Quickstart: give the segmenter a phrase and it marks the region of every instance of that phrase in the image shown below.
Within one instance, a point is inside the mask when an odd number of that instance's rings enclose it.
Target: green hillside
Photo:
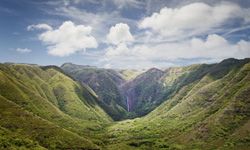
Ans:
[[[160,105],[165,101],[171,98],[181,89],[185,86],[191,83],[196,82],[202,79],[207,73],[212,74],[216,78],[221,78],[234,68],[236,67],[240,67],[247,62],[249,62],[249,59],[241,60],[231,59],[227,59],[217,64],[198,64],[189,66],[181,67],[174,67],[163,71],[156,68],[152,68],[145,72],[139,75],[134,79],[130,81],[123,84],[122,88],[125,94],[129,101],[130,112],[132,112],[135,114],[131,117],[138,117],[146,115]]]
[[[109,144],[107,147],[110,149],[192,149],[248,149],[250,146],[250,128],[249,124],[250,114],[250,65],[249,60],[236,61],[234,60],[227,60],[213,66],[213,68],[208,69],[206,74],[201,78],[185,85],[171,98],[166,101],[152,112],[146,116],[138,119],[122,121],[109,127]]]
[[[233,59],[227,59],[219,63],[213,64],[202,64],[170,68],[164,71],[153,68],[129,81],[129,89],[141,89],[141,94],[137,93],[142,100],[139,104],[143,111],[150,110],[148,114],[143,117],[114,122],[108,114],[116,108],[110,106],[105,108],[100,101],[99,93],[84,83],[76,82],[91,80],[95,77],[92,83],[101,83],[102,85],[99,92],[116,92],[118,82],[124,83],[120,76],[112,71],[94,69],[88,66],[76,66],[76,74],[85,80],[76,80],[67,75],[59,67],[53,66],[40,67],[36,65],[18,64],[0,64],[0,149],[78,149],[131,150],[135,149],[142,150],[162,149],[167,150],[219,149],[224,150],[249,150],[250,144],[250,59],[237,60]],[[127,106],[124,104],[118,103],[113,99],[112,104],[116,106]],[[99,70],[106,79],[98,75]],[[125,116],[129,114],[123,107]],[[112,85],[106,83],[117,82]],[[88,73],[92,74],[86,77]],[[101,88],[107,88],[107,91]]]
[[[71,79],[59,71],[59,68],[48,67],[43,68],[33,65],[9,64],[0,64],[0,81],[1,119],[0,123],[1,127],[6,133],[13,132],[26,138],[37,143],[43,147],[51,149],[56,148],[81,148],[94,149],[98,147],[91,140],[95,138],[91,132],[101,130],[105,124],[109,123],[111,120],[101,108],[96,103],[96,98],[85,88],[81,86]]]

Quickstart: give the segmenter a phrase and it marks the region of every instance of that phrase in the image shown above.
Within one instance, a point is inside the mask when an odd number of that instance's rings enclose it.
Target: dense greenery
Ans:
[[[14,132],[27,138],[31,141],[35,141],[43,147],[52,149],[55,148],[83,148],[94,149],[99,147],[90,140],[91,139],[96,137],[91,137],[93,130],[102,130],[104,124],[108,124],[111,120],[95,101],[96,98],[85,88],[81,86],[65,75],[53,68],[44,68],[44,70],[37,66],[31,65],[9,64],[0,64],[0,99],[1,103],[0,122],[1,127],[7,132]]]
[[[35,65],[13,64],[0,64],[0,149],[108,149],[112,150],[121,149],[127,150],[132,149],[188,149],[237,149],[248,150],[250,145],[250,59],[239,60],[233,59],[228,59],[216,64],[206,65],[206,64],[175,68],[171,68],[164,71],[152,69],[136,77],[134,84],[142,90],[138,97],[143,101],[136,104],[141,106],[142,112],[151,111],[144,117],[115,122],[104,112],[109,108],[117,110],[109,105],[106,109],[99,101],[98,94],[95,90],[84,84],[80,84],[75,81],[69,76],[64,74],[60,68],[54,66],[40,67]],[[105,89],[105,83],[111,83],[98,74],[98,83],[102,83]],[[97,75],[96,70],[89,66],[85,66],[92,75]],[[119,103],[112,99],[113,104],[121,107],[125,110],[123,103]],[[112,81],[119,82],[124,80],[116,77],[117,73]],[[107,90],[114,90],[110,84]],[[81,65],[80,72],[84,72]],[[109,73],[107,78],[111,78]]]

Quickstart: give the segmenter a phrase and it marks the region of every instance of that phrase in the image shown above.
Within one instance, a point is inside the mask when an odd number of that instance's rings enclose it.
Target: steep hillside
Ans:
[[[249,150],[250,144],[250,59],[239,60],[233,59],[227,59],[219,63],[207,65],[205,64],[171,68],[164,71],[153,68],[126,83],[117,74],[105,76],[105,78],[111,78],[115,86],[120,85],[119,93],[122,95],[134,93],[135,103],[130,103],[131,113],[124,112],[128,115],[135,112],[134,116],[149,110],[153,110],[143,117],[130,120],[115,122],[106,114],[100,106],[100,100],[97,95],[89,86],[85,86],[85,82],[92,79],[87,78],[81,85],[69,76],[64,74],[62,70],[55,66],[40,67],[36,65],[12,64],[0,64],[0,149],[106,149],[110,150],[149,149],[221,149],[232,149]],[[90,69],[91,74],[98,74],[98,69],[87,66],[78,66],[81,73],[83,67]],[[100,75],[96,83],[103,83],[102,87],[106,88],[104,81]],[[88,77],[84,68],[84,75],[82,78]],[[108,73],[102,70],[100,72]],[[109,73],[113,74],[111,69]],[[125,91],[130,93],[121,93]]]
[[[108,149],[195,149],[248,149],[250,146],[250,132],[249,128],[250,112],[250,59],[240,60],[229,59],[210,66],[205,66],[204,72],[195,75],[204,74],[201,76],[192,76],[197,72],[192,72],[180,81],[186,80],[181,84],[183,85],[174,96],[167,100],[152,112],[144,117],[132,120],[128,120],[120,122],[110,127],[108,136],[109,140]]]
[[[77,65],[69,63],[64,63],[61,67],[64,71],[78,81],[83,85],[87,85],[95,91],[98,96],[98,104],[115,120],[120,120],[124,118],[126,118],[127,113],[126,110],[126,105],[124,96],[121,93],[119,86],[125,82],[125,80],[121,77],[119,73],[114,70],[108,69],[103,69],[94,67]]]
[[[214,75],[214,78],[220,78],[229,72],[233,68],[241,66],[249,60],[244,60],[240,61],[235,59],[227,59],[218,64],[202,64],[194,65],[183,67],[176,67],[170,68],[164,71],[158,70],[160,69],[153,68],[143,73],[135,78],[135,79],[123,84],[122,89],[124,92],[127,99],[127,105],[130,111],[135,113],[134,117],[140,116],[144,116],[146,114],[150,112],[157,107],[163,102],[167,99],[172,97],[183,87],[191,83],[198,81],[202,78],[209,73]]]
[[[161,104],[162,102],[171,97],[181,88],[187,84],[199,79],[204,76],[213,65],[207,65],[195,65],[184,67],[178,67],[170,68],[164,71],[154,68],[148,70],[135,78],[135,79],[123,84],[122,88],[126,96],[128,107],[131,109],[128,111],[135,112],[134,117],[141,116],[145,115]]]
[[[147,114],[153,110],[161,104],[166,100],[174,96],[180,89],[189,84],[198,81],[206,75],[207,73],[214,74],[214,78],[219,78],[225,75],[233,68],[241,65],[242,61],[239,61],[235,59],[228,59],[218,64],[200,64],[183,67],[174,67],[163,71],[156,68],[152,68],[138,75],[135,71],[123,70],[118,72],[114,70],[108,69],[101,69],[96,67],[76,65],[68,63],[65,64],[61,67],[64,71],[75,79],[79,81],[84,85],[86,84],[92,88],[96,92],[99,97],[99,105],[115,120],[121,120],[127,118],[133,118],[143,116]],[[137,77],[128,80],[126,74],[130,74]]]
[[[81,86],[69,77],[63,74],[59,67],[41,67],[34,65],[10,64],[0,64],[0,95],[1,107],[0,116],[0,126],[3,137],[4,140],[1,140],[1,147],[5,147],[7,148],[12,145],[22,145],[27,148],[27,146],[54,149],[54,148],[61,149],[75,148],[76,149],[95,149],[99,147],[94,143],[99,143],[98,141],[92,132],[95,131],[102,130],[105,125],[111,121],[111,120],[101,108],[97,104],[97,100],[92,93],[82,86]],[[14,139],[10,139],[10,135],[15,137]]]
[[[123,92],[124,90],[124,95],[126,96],[127,102],[128,111],[135,112],[138,116],[145,115],[146,112],[147,113],[152,106],[155,101],[155,97],[160,94],[159,85],[158,81],[164,74],[164,72],[158,69],[154,68],[153,68],[136,77],[135,79],[128,82],[122,86]]]

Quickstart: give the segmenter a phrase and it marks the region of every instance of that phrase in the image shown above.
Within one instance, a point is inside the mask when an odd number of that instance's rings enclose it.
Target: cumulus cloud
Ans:
[[[98,44],[96,40],[91,34],[92,28],[89,26],[79,25],[75,25],[73,22],[69,21],[65,21],[59,28],[45,31],[39,35],[39,40],[40,40],[45,44],[47,45],[49,55],[59,56],[63,57],[64,56],[68,56],[74,53],[81,51],[83,51],[88,48],[95,48],[99,45]]]
[[[105,41],[107,32],[109,31],[111,25],[112,26],[116,24],[116,23],[123,22],[129,23],[131,25],[132,23],[135,27],[137,23],[137,21],[127,17],[123,17],[121,13],[118,10],[114,9],[113,11],[88,11],[75,6],[69,5],[71,6],[64,7],[66,6],[60,7],[52,11],[50,11],[46,12],[52,15],[57,15],[62,16],[81,24],[87,24],[94,28],[92,35],[94,35],[99,43]],[[95,0],[99,3],[105,3],[105,9],[100,9],[102,10],[106,10],[107,8],[110,4],[110,0],[100,2],[99,0]],[[79,1],[82,3],[88,2],[86,1]],[[95,2],[92,0],[87,0],[93,2]],[[99,6],[102,7],[102,6],[103,5]]]
[[[250,55],[250,51],[247,47],[250,43],[246,41],[242,40],[236,43],[232,44],[221,36],[214,34],[210,35],[208,35],[206,39],[194,38],[182,42],[170,43],[165,43],[156,45],[152,45],[145,48],[147,50],[138,49],[138,53],[152,59],[167,59],[172,60],[180,58],[188,59],[197,58],[205,58],[222,59],[232,57],[238,58],[242,58],[249,57]],[[151,49],[155,50],[154,51],[153,53]]]
[[[124,23],[120,23],[116,24],[117,25],[111,27],[107,36],[107,38],[108,42],[109,42],[115,45],[119,45],[121,43],[125,43],[133,41],[134,39],[131,33],[130,34],[130,29],[128,25]]]
[[[20,53],[28,53],[32,52],[32,50],[27,48],[17,48],[16,51]]]
[[[35,25],[29,25],[27,28],[28,31],[37,30],[35,29],[46,30],[52,30],[52,27],[46,24],[39,24]]]
[[[245,19],[245,21],[249,20],[249,10],[240,7],[236,4],[230,3],[220,3],[216,5],[212,6],[205,3],[198,2],[200,3],[192,3],[179,8],[171,8],[165,7],[160,10],[160,12],[155,12],[150,16],[142,19],[139,24],[139,28],[144,29],[150,29],[157,33],[158,33],[166,37],[185,35],[189,35],[191,36],[205,33],[211,30],[215,30],[217,28],[221,26],[225,23],[230,19],[241,18]]]
[[[213,35],[208,35],[206,39],[194,38],[180,42],[176,42],[157,44],[140,44],[133,46],[129,47],[129,48],[123,45],[119,46],[116,48],[111,48],[107,50],[105,59],[109,61],[114,63],[122,60],[126,58],[132,58],[129,61],[132,66],[138,62],[142,62],[151,66],[147,67],[152,67],[152,65],[160,67],[159,65],[168,66],[166,63],[178,61],[180,59],[196,59],[200,61],[195,63],[199,63],[202,59],[206,62],[216,60],[216,61],[231,57],[237,58],[241,58],[250,57],[250,42],[248,41],[241,40],[238,42],[233,44],[228,41],[223,37],[216,34],[211,34]],[[146,67],[143,64],[142,67]]]
[[[127,46],[126,44],[122,43],[116,46],[112,46],[107,49],[107,53],[105,54],[108,56],[112,56],[110,57],[120,55],[124,56],[128,54],[128,55],[130,54],[130,50]]]
[[[50,11],[45,10],[50,14],[66,17],[75,22],[82,24],[90,25],[91,27],[87,26],[83,26],[84,30],[81,35],[78,30],[78,26],[71,22],[62,24],[59,28],[54,28],[46,24],[40,25],[30,25],[29,30],[39,29],[43,31],[39,35],[39,39],[47,46],[49,54],[59,56],[66,56],[81,51],[87,48],[96,48],[98,45],[93,35],[94,35],[102,46],[97,51],[88,51],[84,54],[84,58],[95,57],[94,65],[98,65],[109,68],[118,67],[123,68],[130,68],[165,67],[176,65],[178,60],[185,60],[183,64],[194,63],[218,61],[230,57],[241,58],[250,57],[249,51],[250,43],[248,35],[244,37],[238,31],[244,31],[249,28],[250,18],[249,16],[250,12],[249,6],[242,6],[242,4],[232,0],[224,2],[213,0],[207,0],[200,2],[193,3],[193,0],[170,1],[163,1],[159,2],[134,0],[113,0],[111,1],[107,0],[103,1],[93,0],[81,1],[77,0],[72,2],[67,0],[62,6],[55,3],[56,8]],[[83,3],[90,3],[101,8],[96,11],[82,9]],[[124,16],[123,12],[131,11],[136,16]],[[109,9],[111,3],[118,7],[113,10]],[[135,9],[148,11],[142,14],[141,11],[134,11]],[[137,19],[145,14],[147,15],[139,20]],[[130,31],[131,26],[133,29],[133,36]],[[70,27],[63,27],[67,25],[71,23]],[[233,34],[238,37],[229,37]],[[92,26],[95,30],[91,33]],[[239,33],[241,37],[235,35]],[[131,9],[122,9],[126,7]]]
[[[128,46],[130,43],[134,41],[134,38],[130,32],[130,29],[128,25],[123,23],[119,23],[114,26],[111,27],[109,32],[107,36],[107,42],[111,44],[106,50],[106,52],[103,60],[108,62],[110,63],[106,63],[103,67],[107,68],[108,67],[115,67],[112,65],[114,61],[115,65],[116,63],[116,67],[119,67],[121,63],[125,65],[128,64],[129,61],[125,60],[124,62],[124,57],[129,56],[129,59],[132,59],[131,55],[131,51],[129,51],[133,49],[129,49]],[[121,60],[117,60],[118,57]],[[124,65],[123,67],[125,67]]]

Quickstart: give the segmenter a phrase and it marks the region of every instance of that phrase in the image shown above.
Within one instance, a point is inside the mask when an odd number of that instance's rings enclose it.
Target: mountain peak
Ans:
[[[240,61],[240,60],[233,58],[227,58],[229,59],[225,59],[220,62],[220,64],[227,64],[236,63]]]
[[[84,67],[94,67],[96,66],[84,65],[80,65],[69,62],[67,62],[63,64],[62,63],[61,67],[69,66],[73,66]]]
[[[164,73],[162,72],[165,72],[157,68],[153,67],[154,68],[151,68],[147,71],[145,72],[152,72],[150,73],[159,72]]]

